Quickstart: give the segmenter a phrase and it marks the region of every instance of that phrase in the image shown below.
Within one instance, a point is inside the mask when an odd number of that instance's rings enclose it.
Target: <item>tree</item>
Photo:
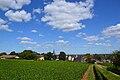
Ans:
[[[99,54],[94,54],[93,57],[96,61],[97,60],[101,61],[102,58],[101,57]]]
[[[111,58],[111,59],[113,62],[113,63],[116,67],[120,67],[120,51],[117,50],[113,52]]]
[[[20,52],[20,57],[24,59],[31,60],[32,60],[36,59],[37,55],[31,50],[24,50],[21,54]]]
[[[8,55],[19,55],[14,51],[13,51]]]
[[[44,54],[45,61],[46,60],[52,60],[53,58],[53,53],[49,52],[46,54]]]
[[[93,57],[89,54],[91,53],[87,53],[85,56],[86,60],[86,62],[90,63],[92,58]]]
[[[65,52],[60,52],[59,56],[59,60],[66,60],[66,56]]]
[[[8,55],[7,54],[6,52],[2,52],[1,54],[0,52],[0,56],[4,55]]]
[[[53,55],[53,60],[56,60],[57,56],[55,55]]]

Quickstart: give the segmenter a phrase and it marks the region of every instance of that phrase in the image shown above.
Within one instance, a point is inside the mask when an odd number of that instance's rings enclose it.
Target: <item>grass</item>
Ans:
[[[81,80],[82,77],[87,69],[89,65],[88,63],[71,62],[63,61],[35,61],[19,60],[0,60],[0,80]]]

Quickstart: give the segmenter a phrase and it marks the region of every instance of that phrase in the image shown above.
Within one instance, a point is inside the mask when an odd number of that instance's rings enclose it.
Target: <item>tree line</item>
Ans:
[[[43,55],[46,61],[47,60],[56,60],[58,56],[59,60],[66,60],[66,53],[64,52],[60,52],[59,55],[55,55],[55,54],[51,52],[45,53],[40,54],[34,51],[30,50],[24,50],[24,51],[20,53],[16,53],[15,51],[12,51],[9,55],[16,55],[20,57],[20,59],[32,60],[36,60],[37,59],[37,55]],[[5,55],[7,55],[7,53],[6,52],[2,52],[1,54],[0,52],[0,56]]]

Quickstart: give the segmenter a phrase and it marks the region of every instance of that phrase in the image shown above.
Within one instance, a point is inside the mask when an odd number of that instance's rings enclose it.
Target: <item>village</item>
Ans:
[[[65,55],[61,57],[65,57],[64,61],[65,60],[75,62],[89,62],[89,60],[87,59],[89,59],[94,62],[97,63],[111,63],[112,61],[110,59],[110,54],[88,54],[90,53],[85,54],[73,55],[67,55],[63,52]],[[33,59],[35,58],[27,59],[26,60],[41,60],[39,61],[48,60],[54,60],[58,61],[63,59],[60,59],[60,55],[56,54],[54,50],[53,50],[52,54],[51,52],[49,52],[46,54],[38,54],[37,52],[36,57],[37,58]],[[1,53],[0,59],[24,59],[26,58],[20,58],[22,57],[18,54],[14,52],[16,51],[14,51],[9,54],[3,54]],[[50,57],[50,59],[47,59],[46,56],[47,54],[51,54],[53,56],[55,57]],[[32,53],[27,53],[30,54]]]

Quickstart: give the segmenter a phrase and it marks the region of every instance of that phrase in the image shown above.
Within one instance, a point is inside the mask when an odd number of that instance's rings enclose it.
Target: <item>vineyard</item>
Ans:
[[[71,62],[63,61],[38,61],[22,60],[0,60],[0,80],[81,80],[82,77],[86,71],[89,65],[88,63]]]

